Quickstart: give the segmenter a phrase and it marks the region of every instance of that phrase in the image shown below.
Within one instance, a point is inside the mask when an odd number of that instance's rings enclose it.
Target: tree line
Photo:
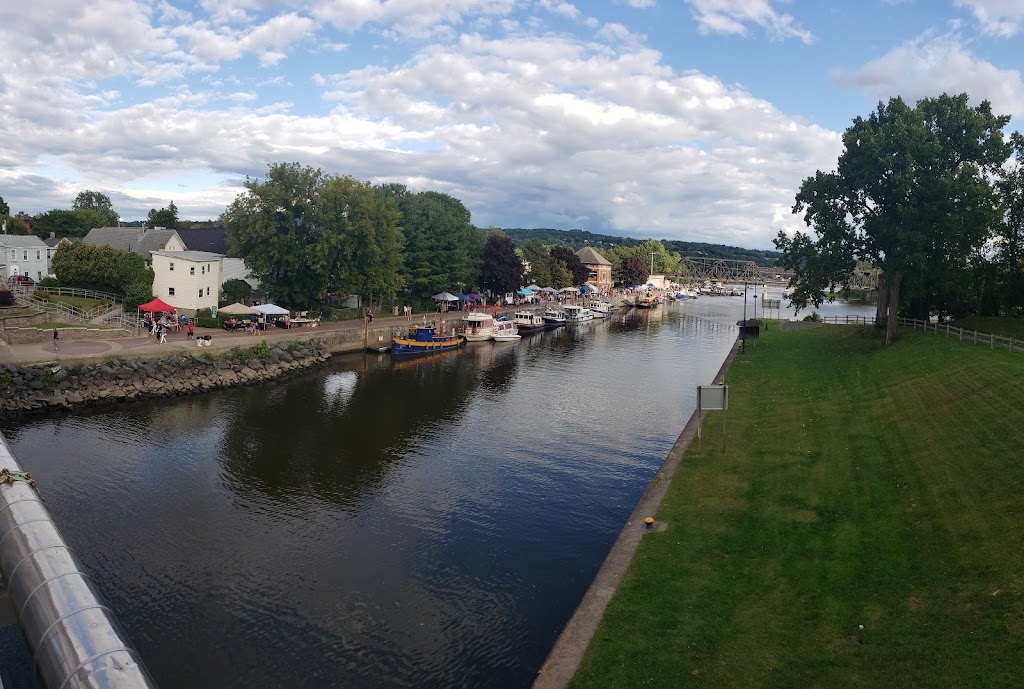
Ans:
[[[830,291],[845,287],[858,259],[881,268],[878,314],[887,323],[886,342],[895,335],[897,316],[955,318],[970,315],[1020,315],[1024,309],[1022,262],[1024,250],[1024,137],[1015,132],[1008,137],[1002,132],[1010,117],[994,114],[988,100],[972,108],[967,94],[920,99],[913,107],[897,97],[879,105],[867,118],[857,117],[843,135],[844,149],[833,172],[819,171],[802,182],[792,212],[802,214],[809,231],[788,236],[780,232],[774,243],[783,253],[780,264],[793,270],[794,302],[819,305]]]

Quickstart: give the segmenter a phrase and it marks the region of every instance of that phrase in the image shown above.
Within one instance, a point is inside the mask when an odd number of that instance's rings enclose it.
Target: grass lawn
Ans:
[[[996,317],[969,317],[956,320],[953,326],[985,333],[1017,338],[1024,340],[1024,319],[1020,318]]]
[[[571,686],[577,688],[690,687],[737,688],[1020,687],[1024,661],[1024,356],[965,345],[945,338],[906,331],[887,349],[870,327],[830,326],[787,333],[772,328],[729,371],[728,452],[721,454],[721,417],[716,413],[705,419],[702,451],[695,441],[685,456],[657,517],[668,530],[647,534]]]

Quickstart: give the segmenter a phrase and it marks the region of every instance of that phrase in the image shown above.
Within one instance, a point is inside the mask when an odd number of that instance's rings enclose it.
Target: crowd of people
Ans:
[[[194,338],[194,321],[190,319],[183,313],[170,312],[159,316],[148,311],[145,316],[145,322],[149,335],[156,337],[159,344],[165,344],[168,332],[185,330],[189,341]]]

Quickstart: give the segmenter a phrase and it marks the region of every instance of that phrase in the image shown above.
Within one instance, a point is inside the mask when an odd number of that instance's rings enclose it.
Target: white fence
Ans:
[[[1010,352],[1018,351],[1024,351],[1024,340],[1017,338],[1001,336],[989,333],[984,333],[953,326],[947,322],[943,324],[915,319],[898,318],[898,325],[906,327],[949,337],[955,337],[960,340],[980,344],[987,345],[992,349],[1005,349]]]

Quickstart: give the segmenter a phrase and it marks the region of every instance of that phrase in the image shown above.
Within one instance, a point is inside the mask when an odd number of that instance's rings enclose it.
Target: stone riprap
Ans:
[[[277,343],[272,347],[238,348],[222,353],[187,353],[157,358],[107,361],[89,366],[78,364],[68,367],[56,365],[17,366],[9,363],[0,369],[0,418],[41,411],[65,409],[79,406],[159,397],[178,396],[270,380],[288,373],[309,369],[329,361],[332,354],[321,341],[314,339],[302,342]]]

